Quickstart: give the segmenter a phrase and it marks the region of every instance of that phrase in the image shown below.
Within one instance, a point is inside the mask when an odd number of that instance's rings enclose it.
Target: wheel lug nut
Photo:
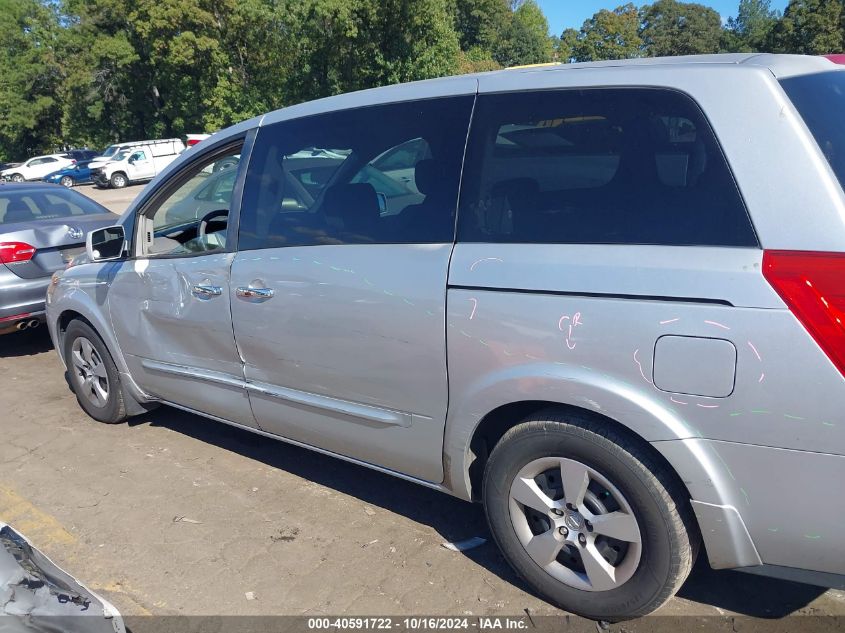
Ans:
[[[571,503],[567,503],[566,506],[569,510],[574,511],[576,510],[576,507]]]
[[[586,545],[586,538],[584,534],[579,534],[578,540],[579,542],[582,546]]]
[[[558,531],[559,531],[559,534],[565,537],[568,536],[569,531],[568,530],[565,526],[561,526]]]
[[[590,521],[585,521],[585,526],[588,531],[591,532],[593,531],[593,527]]]
[[[561,516],[564,514],[563,511],[558,508],[552,508],[551,511],[555,516]]]

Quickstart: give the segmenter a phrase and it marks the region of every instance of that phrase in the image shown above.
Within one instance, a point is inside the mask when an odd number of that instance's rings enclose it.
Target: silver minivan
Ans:
[[[709,565],[842,588],[845,571],[845,496],[836,492],[845,476],[845,70],[821,58],[748,54],[600,63],[518,69],[386,87],[288,107],[219,132],[168,167],[138,198],[117,226],[90,234],[87,258],[54,277],[48,295],[48,325],[81,406],[95,419],[114,424],[161,403],[354,462],[484,505],[493,537],[508,561],[536,592],[567,611],[612,621],[650,613],[671,597],[686,579],[703,540]],[[167,213],[239,156],[231,188],[187,222]]]

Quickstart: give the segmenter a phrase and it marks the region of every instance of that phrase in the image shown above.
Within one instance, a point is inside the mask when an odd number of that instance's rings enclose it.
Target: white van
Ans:
[[[179,155],[186,148],[180,139],[161,139],[157,140],[128,143],[119,145],[108,161],[99,165],[94,165],[92,172],[92,179],[97,186],[104,187],[122,188],[131,183],[147,181],[153,178]]]

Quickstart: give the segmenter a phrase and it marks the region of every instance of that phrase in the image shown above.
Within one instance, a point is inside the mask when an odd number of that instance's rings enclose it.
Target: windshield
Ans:
[[[120,161],[124,159],[129,155],[131,150],[127,149],[123,149],[116,154],[112,157],[112,160],[116,161]]]
[[[104,157],[111,157],[119,148],[115,145],[111,145],[103,152],[101,156]]]
[[[0,190],[0,225],[18,223],[27,223],[53,219],[105,213],[106,210],[85,196],[73,191],[58,188],[45,191],[13,192]]]
[[[823,73],[793,77],[781,80],[781,85],[803,118],[843,188],[845,188],[845,121],[842,116],[845,111],[845,71],[831,71]]]

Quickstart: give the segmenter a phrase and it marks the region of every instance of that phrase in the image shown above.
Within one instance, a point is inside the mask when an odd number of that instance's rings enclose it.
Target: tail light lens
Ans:
[[[766,250],[763,257],[763,275],[784,301],[790,310],[802,324],[838,369],[845,376],[845,253],[786,251]]]
[[[31,260],[36,251],[35,247],[23,242],[0,242],[0,262],[7,264],[23,262]]]

